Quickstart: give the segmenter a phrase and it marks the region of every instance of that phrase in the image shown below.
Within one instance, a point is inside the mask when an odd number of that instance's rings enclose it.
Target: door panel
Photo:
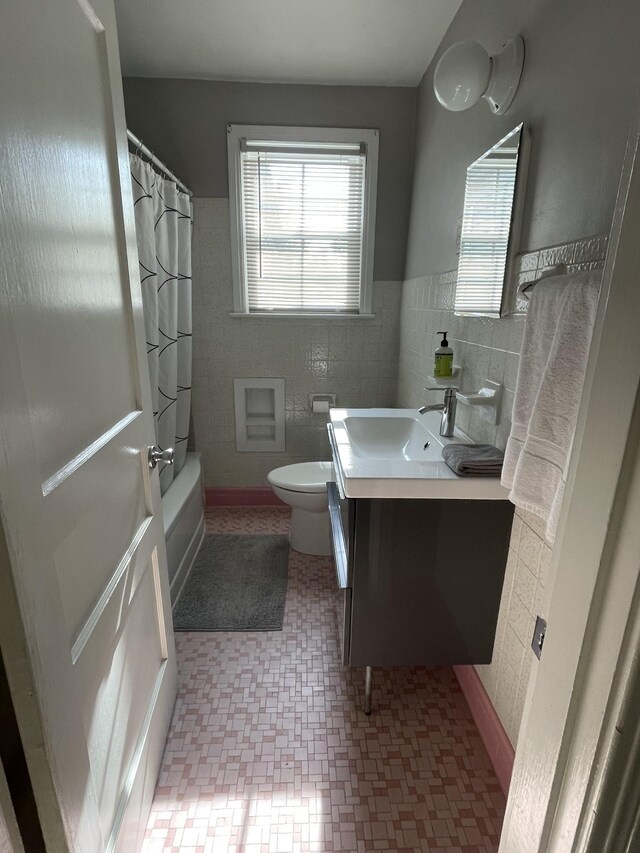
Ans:
[[[142,464],[131,466],[131,462],[123,455],[113,464],[118,486],[102,496],[100,501],[90,501],[84,504],[73,501],[67,518],[73,517],[75,523],[53,552],[70,639],[75,639],[94,607],[118,573],[123,562],[128,560],[132,543],[136,543],[148,525],[149,515],[144,494]]]
[[[154,438],[139,281],[112,0],[22,0],[4,10],[0,39],[1,104],[0,155],[6,192],[2,192],[0,310],[0,595],[3,605],[0,640],[46,840],[51,850],[84,853],[121,849],[133,853],[141,840],[175,695],[176,672],[158,478],[145,459]]]
[[[38,193],[21,224],[31,250],[27,256],[30,278],[15,280],[25,296],[14,316],[25,387],[31,409],[40,415],[33,420],[33,432],[43,481],[48,480],[139,406],[137,367],[131,333],[131,314],[125,240],[117,168],[105,35],[98,20],[77,3],[66,3],[64,53],[59,57],[52,32],[47,39],[47,55],[54,59],[53,67],[62,79],[75,81],[69,90],[65,85],[49,86],[46,100],[38,99],[37,127],[46,126],[46,147],[39,148],[37,134],[30,144],[21,183],[25,196],[39,186],[47,189]],[[57,353],[56,359],[42,359],[42,351]],[[73,282],[83,281],[84,287],[69,286]],[[73,193],[69,193],[69,180],[73,180]]]
[[[155,603],[154,574],[152,566],[148,566],[134,596],[129,600],[134,574],[132,568],[122,577],[75,664],[77,676],[85,686],[87,699],[84,703],[84,721],[93,782],[100,805],[100,817],[105,838],[109,837],[117,807],[125,789],[126,779],[140,731],[140,722],[145,716],[166,657],[166,650],[160,634]],[[136,645],[140,652],[134,656],[130,654],[131,645]],[[128,618],[123,623],[122,614],[128,607]]]

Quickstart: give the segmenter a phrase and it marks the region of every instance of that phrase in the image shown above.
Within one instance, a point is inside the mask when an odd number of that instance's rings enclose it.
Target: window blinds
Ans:
[[[241,193],[245,284],[249,311],[300,312],[334,312],[355,313],[359,311],[362,273],[366,154],[360,144],[316,144],[263,142],[243,140],[240,157],[241,169]]]
[[[504,156],[497,152],[474,163],[467,171],[464,214],[462,226],[461,245],[455,303],[455,311],[459,313],[475,313],[500,316],[513,204],[517,164],[517,156]]]

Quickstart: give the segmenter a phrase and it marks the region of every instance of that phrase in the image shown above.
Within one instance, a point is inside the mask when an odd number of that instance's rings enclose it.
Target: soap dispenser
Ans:
[[[452,377],[453,373],[453,350],[449,347],[447,337],[447,331],[441,332],[436,333],[443,336],[440,346],[435,350],[434,367],[434,378],[442,379]]]

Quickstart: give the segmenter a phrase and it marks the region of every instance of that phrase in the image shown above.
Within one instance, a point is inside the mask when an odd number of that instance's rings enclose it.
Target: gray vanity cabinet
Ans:
[[[510,502],[501,500],[341,499],[335,483],[329,484],[329,501],[339,595],[337,608],[344,663],[353,666],[380,666],[462,664],[479,664],[491,662],[514,508]]]

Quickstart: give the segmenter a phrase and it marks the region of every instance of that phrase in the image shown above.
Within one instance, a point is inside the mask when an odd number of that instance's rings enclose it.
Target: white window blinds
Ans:
[[[359,313],[361,302],[367,157],[365,146],[358,143],[338,144],[328,143],[248,140],[243,138],[240,147],[240,220],[244,285],[248,312]]]
[[[514,197],[517,163],[517,148],[514,156],[498,150],[472,164],[467,171],[464,209],[455,303],[455,312],[500,316]]]

